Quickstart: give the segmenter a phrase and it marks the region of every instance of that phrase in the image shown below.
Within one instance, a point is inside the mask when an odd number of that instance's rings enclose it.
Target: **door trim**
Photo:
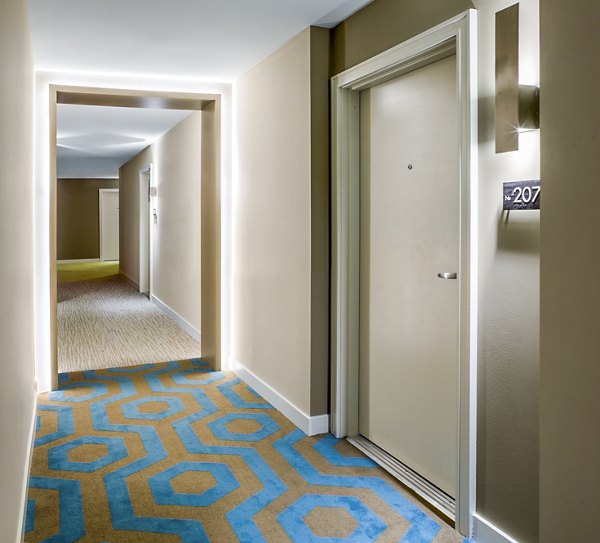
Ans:
[[[119,189],[99,189],[99,241],[100,257],[100,261],[107,261],[103,257],[102,251],[103,247],[102,240],[103,242],[103,226],[102,222],[103,220],[102,216],[103,198],[104,193],[119,193]]]
[[[331,429],[337,438],[358,434],[359,297],[359,210],[360,206],[359,193],[359,92],[454,53],[457,59],[457,90],[459,114],[460,193],[459,334],[459,421],[456,511],[456,528],[465,535],[471,535],[475,505],[477,333],[477,91],[476,10],[470,10],[431,29],[332,78],[332,200],[331,379]]]
[[[138,291],[143,294],[148,294],[148,299],[152,299],[152,245],[151,196],[150,187],[152,187],[152,163],[149,163],[147,166],[139,170],[139,178],[140,182],[139,191],[139,274]],[[146,258],[141,258],[143,253]],[[145,250],[141,250],[145,244]]]
[[[48,357],[45,350],[36,348],[36,367],[39,391],[58,390],[58,293],[56,264],[57,260],[57,104],[104,105],[108,106],[186,109],[200,110],[206,113],[202,126],[203,136],[206,125],[210,128],[207,137],[202,137],[201,162],[211,164],[211,170],[202,175],[211,191],[211,197],[203,199],[210,202],[216,210],[214,221],[205,228],[214,240],[215,250],[210,253],[207,259],[202,252],[202,262],[206,262],[199,273],[214,294],[211,306],[202,304],[202,321],[215,323],[211,334],[205,334],[204,344],[208,344],[206,337],[210,339],[211,348],[203,357],[213,369],[220,370],[227,360],[222,353],[228,345],[229,335],[222,332],[224,328],[228,330],[230,314],[226,311],[228,294],[221,286],[222,281],[228,282],[228,276],[222,272],[229,254],[223,252],[228,246],[222,244],[222,230],[225,226],[223,202],[230,204],[230,192],[223,193],[222,180],[230,181],[230,171],[221,169],[227,164],[221,156],[225,151],[229,157],[229,150],[222,145],[228,143],[231,135],[223,122],[223,113],[230,119],[230,96],[227,91],[215,89],[214,93],[142,89],[127,89],[107,87],[95,87],[53,83],[43,78],[35,82],[39,92],[45,98],[37,104],[40,113],[35,117],[44,122],[44,99],[48,98],[48,139],[40,138],[40,148],[45,150],[35,163],[40,169],[39,176],[43,187],[48,183],[48,253],[42,255],[49,262],[48,293],[48,306],[44,302],[44,292],[42,288],[40,297],[42,309],[49,317],[49,328],[45,331],[44,320],[37,319],[41,324],[37,333],[36,345],[48,345]],[[39,239],[38,248],[43,249],[44,241]],[[221,136],[225,130],[225,139]]]

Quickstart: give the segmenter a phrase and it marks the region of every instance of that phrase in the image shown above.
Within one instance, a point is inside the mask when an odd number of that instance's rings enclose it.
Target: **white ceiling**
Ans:
[[[39,71],[75,72],[188,77],[223,82],[232,82],[309,25],[332,27],[373,0],[28,0],[35,69]],[[183,112],[92,106],[60,105],[58,117],[59,150],[58,155],[59,177],[116,177],[118,167],[180,120]]]
[[[28,0],[35,68],[41,71],[73,71],[184,76],[230,83],[309,25],[333,26],[372,0]]]
[[[190,114],[190,110],[142,109],[122,107],[87,106],[81,105],[57,104],[57,172],[59,178],[117,178],[119,167],[156,140]]]

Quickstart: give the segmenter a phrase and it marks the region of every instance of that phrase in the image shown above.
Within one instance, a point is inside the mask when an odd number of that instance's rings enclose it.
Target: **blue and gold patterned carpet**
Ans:
[[[231,372],[214,372],[198,359],[60,375],[60,390],[39,396],[36,436],[27,506],[25,542],[86,543],[317,542],[367,542],[440,543],[463,542],[463,538],[402,489],[391,477],[347,443],[328,436],[307,437]]]

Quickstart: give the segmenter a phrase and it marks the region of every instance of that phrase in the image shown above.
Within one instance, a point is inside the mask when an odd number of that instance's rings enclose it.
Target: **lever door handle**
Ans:
[[[457,279],[457,273],[455,272],[441,272],[437,274],[437,277],[443,279]]]

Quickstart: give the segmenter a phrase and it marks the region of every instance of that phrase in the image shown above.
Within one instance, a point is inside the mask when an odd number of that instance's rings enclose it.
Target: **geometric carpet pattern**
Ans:
[[[60,390],[39,396],[35,444],[29,485],[25,542],[84,543],[318,542],[323,543],[353,542],[454,543],[464,539],[410,495],[397,482],[344,440],[338,440],[329,435],[308,437],[231,372],[213,372],[199,358],[167,363],[60,374]]]

